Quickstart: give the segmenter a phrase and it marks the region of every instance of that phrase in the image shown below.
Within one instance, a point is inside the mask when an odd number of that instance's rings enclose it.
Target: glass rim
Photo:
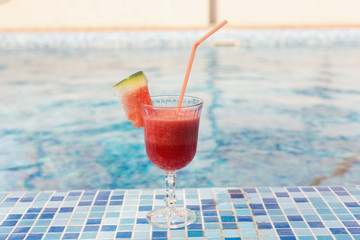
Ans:
[[[152,108],[170,109],[177,109],[192,108],[197,107],[203,105],[204,101],[204,100],[198,97],[188,95],[184,95],[184,99],[187,98],[191,98],[199,100],[201,102],[192,105],[184,106],[176,106],[172,107],[166,106],[156,106],[143,103],[140,102],[141,105],[145,107]],[[179,100],[180,95],[153,95],[155,96],[150,96],[151,99],[155,98],[168,97],[177,97]]]

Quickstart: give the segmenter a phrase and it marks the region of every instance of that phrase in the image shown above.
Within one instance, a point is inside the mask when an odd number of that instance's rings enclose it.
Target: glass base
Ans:
[[[155,226],[163,228],[179,228],[184,227],[194,222],[196,218],[196,217],[195,213],[191,210],[186,208],[166,207],[162,207],[164,208],[159,208],[151,211],[147,214],[146,218],[149,223]]]

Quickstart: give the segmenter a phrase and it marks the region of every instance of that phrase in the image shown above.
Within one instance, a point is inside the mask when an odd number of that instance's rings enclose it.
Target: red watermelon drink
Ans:
[[[198,132],[200,116],[198,112],[192,108],[184,110],[184,109],[179,110],[171,108],[161,108],[154,106],[145,106],[146,111],[152,114],[145,114],[143,119],[144,123],[144,128],[146,151],[150,160],[158,167],[166,171],[173,172],[182,168],[189,164],[195,155],[197,146]]]
[[[195,156],[198,137],[199,123],[203,100],[196,97],[185,96],[181,106],[178,106],[179,96],[157,96],[151,97],[152,105],[145,104],[141,104],[141,112],[143,117],[146,151],[149,158],[156,166],[164,170],[166,174],[165,178],[166,184],[165,207],[153,210],[147,214],[146,219],[152,224],[159,227],[168,228],[177,228],[186,226],[194,222],[196,217],[195,213],[191,209],[175,207],[176,200],[175,189],[176,171],[184,167],[190,163]]]

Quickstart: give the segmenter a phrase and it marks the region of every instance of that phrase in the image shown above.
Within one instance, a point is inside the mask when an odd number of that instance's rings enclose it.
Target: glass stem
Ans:
[[[172,207],[176,202],[175,187],[176,177],[176,173],[174,172],[166,172],[165,178],[166,184],[166,194],[164,200],[166,204],[166,207]]]

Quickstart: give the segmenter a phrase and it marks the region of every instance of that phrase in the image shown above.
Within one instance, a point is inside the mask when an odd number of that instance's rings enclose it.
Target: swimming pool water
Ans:
[[[178,172],[177,185],[181,187],[246,186],[270,186],[358,184],[360,180],[360,113],[360,47],[247,47],[204,47],[198,47],[186,94],[200,97],[205,100],[201,121],[197,155],[190,165]],[[121,79],[139,70],[143,70],[148,76],[150,93],[154,95],[163,94],[179,94],[190,51],[189,47],[173,48],[131,49],[0,49],[0,189],[5,190],[16,190],[128,188],[147,188],[164,187],[163,172],[150,163],[145,153],[142,129],[138,130],[126,121],[121,105],[111,87]]]

